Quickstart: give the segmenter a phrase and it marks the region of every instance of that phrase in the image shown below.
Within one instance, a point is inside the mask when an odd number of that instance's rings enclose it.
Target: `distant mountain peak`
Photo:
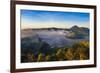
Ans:
[[[71,27],[73,28],[80,28],[76,25],[75,25],[73,26]]]
[[[72,26],[71,29],[73,30],[80,29],[80,26],[79,28],[76,24],[75,26]]]

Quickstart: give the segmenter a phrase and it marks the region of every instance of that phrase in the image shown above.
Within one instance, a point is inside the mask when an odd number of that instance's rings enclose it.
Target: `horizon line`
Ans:
[[[31,28],[33,27],[27,28],[23,28],[20,30],[29,29],[45,29],[52,28],[63,29],[69,29],[75,26],[79,27],[80,28],[88,28],[89,30],[89,27],[81,26],[74,25],[74,26],[66,28],[56,27],[48,27],[36,28]]]

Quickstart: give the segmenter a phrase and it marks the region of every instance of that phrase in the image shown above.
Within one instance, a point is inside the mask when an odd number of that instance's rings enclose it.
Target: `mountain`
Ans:
[[[24,49],[24,52],[30,51],[35,53],[35,54],[39,53],[39,51],[43,52],[47,52],[48,51],[52,48],[59,48],[67,46],[69,46],[69,47],[78,42],[84,40],[89,41],[89,29],[84,27],[72,26],[74,27],[68,28],[70,29],[60,28],[56,28],[54,27],[50,28],[46,28],[30,29],[25,29],[21,30],[21,47],[23,51]]]
[[[82,27],[74,26],[68,30],[72,31],[70,32],[74,34],[69,37],[72,38],[78,38],[76,39],[80,38],[78,39],[87,38],[89,37],[89,28]]]
[[[88,34],[89,32],[89,28],[82,27],[74,26],[70,28],[71,31],[81,33]]]
[[[74,26],[69,29],[73,31],[80,30],[80,28],[79,27],[75,25],[76,26]]]

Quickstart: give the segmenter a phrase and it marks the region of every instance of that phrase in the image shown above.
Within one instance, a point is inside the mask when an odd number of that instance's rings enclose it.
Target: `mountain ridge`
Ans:
[[[76,25],[73,26],[69,28],[59,28],[55,27],[45,28],[33,28],[21,29],[24,30],[52,30],[50,29],[59,30],[65,30],[74,29],[78,29],[82,28],[89,29],[88,27],[80,27]]]

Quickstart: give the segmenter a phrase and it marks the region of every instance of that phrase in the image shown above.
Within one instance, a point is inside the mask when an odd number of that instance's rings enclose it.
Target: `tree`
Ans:
[[[57,54],[56,52],[56,56],[57,60],[63,60],[64,58],[64,53],[62,49],[58,49]]]
[[[51,57],[52,56],[48,55],[45,57],[45,61],[50,61]]]
[[[87,53],[85,53],[84,48],[77,48],[77,49],[74,54],[75,57],[73,58],[80,60],[82,60],[87,59],[88,55],[87,57]]]
[[[37,62],[38,61],[39,62],[44,61],[44,56],[41,52],[38,56]]]
[[[68,48],[66,52],[65,51],[65,56],[67,60],[73,60],[74,57],[73,50],[72,48]]]
[[[89,42],[87,41],[82,41],[74,45],[75,50],[74,55],[74,59],[79,59],[77,60],[81,59],[79,60],[89,59]]]
[[[34,54],[30,53],[29,54],[28,52],[27,57],[28,62],[33,62],[34,60]]]

